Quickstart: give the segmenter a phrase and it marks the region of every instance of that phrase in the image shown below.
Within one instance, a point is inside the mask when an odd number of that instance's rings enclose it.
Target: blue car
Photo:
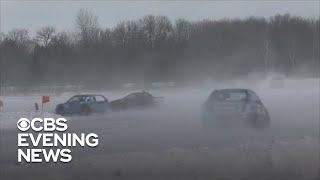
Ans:
[[[70,115],[74,114],[79,115],[88,115],[95,112],[107,112],[110,108],[107,98],[102,95],[97,95],[87,94],[85,95],[76,95],[70,98],[67,102],[60,104],[57,105],[55,110],[56,114],[62,115]]]

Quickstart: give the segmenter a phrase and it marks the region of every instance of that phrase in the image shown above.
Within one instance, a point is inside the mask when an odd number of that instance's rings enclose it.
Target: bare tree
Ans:
[[[74,82],[86,84],[99,83],[90,81],[91,77],[103,77],[103,82],[109,81],[113,84],[128,82],[174,80],[174,81],[213,77],[231,78],[246,74],[264,67],[266,72],[271,70],[289,75],[301,72],[308,76],[308,71],[300,72],[300,67],[311,69],[315,72],[319,72],[319,19],[311,20],[306,18],[292,17],[288,14],[275,16],[268,19],[251,17],[243,20],[239,19],[206,20],[192,22],[182,19],[176,20],[173,26],[168,17],[149,15],[137,20],[124,21],[111,28],[101,29],[98,25],[97,17],[83,8],[78,14],[75,23],[77,29],[76,33],[57,32],[51,27],[45,27],[36,32],[36,41],[31,41],[27,30],[21,29],[14,29],[0,38],[1,62],[2,79],[4,79],[3,71],[8,83],[24,85],[31,80],[36,84],[40,82],[52,82],[67,83]],[[185,72],[192,72],[192,77],[184,76]],[[233,67],[237,67],[235,72]]]
[[[8,39],[13,41],[16,42],[16,43],[21,45],[26,43],[26,42],[30,40],[29,38],[28,31],[25,29],[14,29],[9,32],[8,33],[7,37]]]
[[[0,44],[4,41],[5,35],[4,33],[0,32]]]
[[[178,43],[186,41],[190,39],[191,31],[191,23],[184,19],[178,19],[177,21],[176,19],[174,30],[175,30],[174,34],[175,32],[175,39]]]
[[[46,27],[41,28],[41,30],[37,31],[36,34],[36,39],[39,43],[40,44],[44,46],[45,47],[49,46],[48,45],[51,41],[55,34],[55,28],[50,26],[46,26]]]
[[[151,15],[147,15],[142,19],[143,29],[143,35],[147,38],[145,38],[147,42],[148,46],[150,46],[152,48],[154,47],[154,43],[156,39],[156,28],[156,23],[155,16]]]
[[[85,42],[83,43],[87,43],[94,40],[98,40],[97,39],[99,35],[98,20],[97,16],[94,15],[89,11],[85,9],[80,9],[76,18],[76,21],[75,21],[77,29],[79,30],[81,40]]]
[[[127,30],[126,24],[125,22],[122,22],[118,23],[116,27],[115,27],[113,31],[113,34],[114,38],[113,36],[114,43],[118,46],[123,48],[125,47],[127,42],[126,43],[127,39],[127,33],[128,35]]]
[[[172,25],[169,19],[165,16],[157,16],[155,20],[156,20],[155,33],[155,39],[159,45],[166,42],[171,38],[173,34],[173,30]]]

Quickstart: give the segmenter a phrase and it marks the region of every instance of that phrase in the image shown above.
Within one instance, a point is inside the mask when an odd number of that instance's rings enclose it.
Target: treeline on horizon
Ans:
[[[272,72],[278,72],[290,76],[301,71],[304,76],[314,76],[319,70],[319,19],[298,17],[287,14],[265,18],[251,17],[244,19],[205,20],[193,22],[184,19],[170,20],[165,16],[148,15],[140,19],[134,20],[122,21],[112,28],[101,28],[95,15],[84,9],[80,9],[74,21],[75,27],[74,32],[58,31],[53,26],[46,26],[40,29],[31,37],[28,31],[24,29],[14,29],[6,33],[1,33],[0,39],[1,57],[0,65],[1,75],[1,83],[9,86],[38,85],[84,85],[108,87],[130,82],[137,83],[172,81],[176,82],[190,80],[201,80],[209,78],[218,79],[227,79],[245,76],[253,72],[267,73]]]

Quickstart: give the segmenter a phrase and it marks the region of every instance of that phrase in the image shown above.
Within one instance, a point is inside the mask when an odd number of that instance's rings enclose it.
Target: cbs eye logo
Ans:
[[[17,123],[17,128],[21,131],[23,132],[26,131],[30,129],[37,132],[42,131],[47,131],[51,132],[54,131],[58,131],[62,132],[67,130],[68,127],[66,122],[68,121],[64,118],[56,118],[58,119],[50,118],[34,118],[31,120],[30,120],[26,118],[20,118]]]
[[[25,118],[21,118],[17,123],[17,128],[21,131],[27,131],[30,127],[30,121],[29,120]]]

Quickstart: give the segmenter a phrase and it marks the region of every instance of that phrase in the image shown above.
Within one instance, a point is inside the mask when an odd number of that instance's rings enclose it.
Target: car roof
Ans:
[[[231,89],[232,88],[228,89],[218,89],[214,91],[230,91],[234,92],[239,91],[252,91],[248,89],[237,88]]]
[[[102,96],[104,95],[96,94],[83,94],[79,95],[75,95],[72,97],[88,97],[91,96],[89,97],[94,96]]]
[[[150,93],[145,91],[142,91],[138,92],[134,92],[127,95],[138,94],[150,94]]]

